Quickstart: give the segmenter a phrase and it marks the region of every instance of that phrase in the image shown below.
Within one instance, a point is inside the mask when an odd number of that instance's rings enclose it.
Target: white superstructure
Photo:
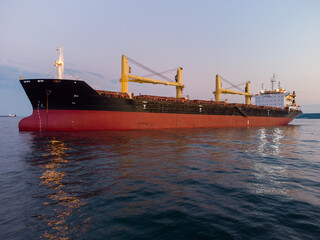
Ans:
[[[259,94],[254,95],[255,101],[255,105],[260,106],[265,106],[278,107],[283,109],[286,106],[290,104],[291,100],[291,99],[287,97],[290,96],[290,92],[280,91],[274,90],[276,91],[260,91]]]
[[[253,96],[255,99],[255,105],[259,106],[263,106],[278,107],[282,109],[288,108],[289,110],[292,109],[299,109],[299,106],[296,105],[295,99],[296,95],[294,90],[292,94],[281,88],[279,83],[279,88],[274,90],[268,91],[262,90],[257,94]]]

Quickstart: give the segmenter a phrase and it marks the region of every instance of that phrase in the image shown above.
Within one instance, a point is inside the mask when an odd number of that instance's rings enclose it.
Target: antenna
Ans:
[[[274,88],[274,84],[276,81],[276,77],[277,77],[274,72],[273,75],[271,79],[272,89],[273,92]]]
[[[64,67],[64,63],[63,50],[61,45],[59,45],[57,51],[58,51],[58,55],[59,59],[55,61],[55,66],[59,67],[58,68],[58,79],[63,79]]]

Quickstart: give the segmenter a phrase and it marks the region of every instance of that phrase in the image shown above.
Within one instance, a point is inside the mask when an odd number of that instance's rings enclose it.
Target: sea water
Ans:
[[[320,239],[320,120],[296,119],[289,126],[230,129],[188,129],[133,131],[67,132],[19,132],[17,124],[21,118],[0,118],[0,239],[182,239]]]

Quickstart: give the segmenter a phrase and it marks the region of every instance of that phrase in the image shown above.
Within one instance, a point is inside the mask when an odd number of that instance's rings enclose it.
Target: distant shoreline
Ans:
[[[296,118],[298,119],[320,119],[320,113],[305,113],[301,114],[301,115]]]

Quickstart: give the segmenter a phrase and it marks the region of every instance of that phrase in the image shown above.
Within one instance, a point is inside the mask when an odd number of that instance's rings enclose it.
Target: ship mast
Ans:
[[[272,89],[273,92],[274,90],[274,84],[276,81],[276,77],[275,73],[274,73],[271,79]]]
[[[58,79],[63,79],[64,67],[64,61],[63,54],[63,50],[61,45],[60,44],[57,50],[58,51],[58,55],[59,59],[55,61],[55,66],[59,67],[58,68]]]

